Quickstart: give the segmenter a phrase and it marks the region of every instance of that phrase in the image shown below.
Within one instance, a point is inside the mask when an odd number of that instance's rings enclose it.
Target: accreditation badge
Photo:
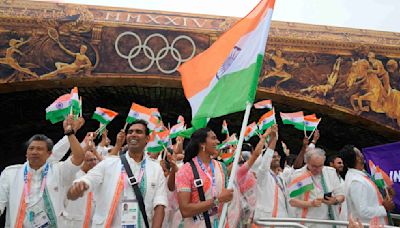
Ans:
[[[44,209],[42,209],[44,208],[39,206],[39,203],[36,203],[36,204],[30,207],[29,210],[29,220],[32,225],[32,227],[37,228],[45,228],[50,227],[50,221]]]
[[[137,228],[138,226],[138,219],[139,213],[138,215],[139,210],[138,203],[136,200],[123,200],[121,206],[122,207],[121,210],[122,211],[121,218],[121,224],[123,228]]]

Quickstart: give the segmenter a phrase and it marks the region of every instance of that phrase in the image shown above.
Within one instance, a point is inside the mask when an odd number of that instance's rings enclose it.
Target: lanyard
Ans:
[[[276,175],[270,170],[270,173],[274,179],[276,184],[281,189],[282,193],[285,193],[283,182],[280,178],[280,177]]]
[[[202,170],[210,180],[211,182],[212,180],[212,196],[213,198],[216,194],[216,180],[215,176],[214,167],[212,160],[211,159],[210,166],[212,172],[212,176],[210,176],[209,172],[208,172],[203,163],[200,159],[201,158],[197,157],[197,162],[198,160],[199,165]]]
[[[145,159],[141,162],[141,166],[138,177],[136,179],[137,183],[141,183],[142,179],[144,175],[145,167],[146,163],[146,159]],[[121,171],[121,175],[125,175],[123,176],[127,175],[124,167],[122,163],[121,164],[122,166]]]
[[[311,176],[312,180],[315,186],[323,193],[324,193],[324,191],[321,185],[321,183],[320,185],[316,179],[312,174]],[[321,174],[321,179],[322,177],[322,172]]]
[[[30,189],[31,183],[31,174],[28,170],[28,164],[26,164],[24,168],[24,188],[25,202],[28,202]],[[42,181],[40,189],[40,196],[41,198],[43,194],[45,189],[47,176],[49,167],[49,165],[47,162],[42,173],[41,177]]]

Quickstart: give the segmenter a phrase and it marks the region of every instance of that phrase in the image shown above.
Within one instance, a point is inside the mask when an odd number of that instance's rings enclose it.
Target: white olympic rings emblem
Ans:
[[[144,72],[148,70],[152,67],[155,61],[157,66],[160,71],[166,74],[170,74],[176,71],[181,64],[182,63],[191,59],[195,54],[196,46],[193,40],[188,36],[184,35],[180,35],[175,38],[170,45],[166,37],[159,33],[155,33],[149,36],[145,39],[143,43],[138,35],[133,32],[127,31],[120,34],[117,38],[115,42],[115,49],[118,55],[123,58],[128,60],[131,69],[137,72]],[[139,42],[136,46],[131,49],[127,55],[123,54],[119,49],[119,43],[120,39],[125,36],[132,36]],[[181,40],[186,40],[190,42],[193,48],[191,55],[187,58],[183,59],[179,50],[175,48],[176,43]],[[177,65],[171,70],[167,70],[162,68],[159,61],[165,58],[169,52],[175,61],[177,61]],[[144,55],[151,61],[146,67],[140,68],[136,67],[132,61],[134,58],[140,54],[143,49]],[[157,37],[161,38],[165,44],[165,47],[162,48],[156,53],[147,45],[150,39],[154,38]]]

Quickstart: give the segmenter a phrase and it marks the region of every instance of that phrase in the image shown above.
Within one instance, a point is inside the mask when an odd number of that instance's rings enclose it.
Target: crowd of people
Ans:
[[[115,145],[111,146],[106,130],[102,132],[101,141],[96,145],[96,132],[88,132],[80,143],[74,134],[85,124],[83,119],[70,116],[63,122],[64,137],[55,144],[45,135],[34,135],[27,142],[26,156],[27,160],[24,164],[12,165],[2,171],[0,179],[0,214],[6,213],[6,227],[170,227],[218,227],[223,204],[230,202],[226,222],[228,227],[257,227],[256,222],[264,218],[305,218],[350,221],[349,227],[363,227],[360,222],[369,223],[390,224],[390,213],[394,208],[393,197],[395,193],[389,185],[386,189],[379,189],[364,169],[365,165],[363,155],[355,146],[347,145],[335,155],[326,159],[325,151],[317,147],[320,132],[316,131],[311,142],[305,137],[301,151],[297,155],[291,154],[283,142],[284,151],[280,153],[275,148],[279,141],[278,126],[274,125],[259,136],[258,145],[243,144],[239,166],[235,176],[233,188],[227,188],[233,164],[221,159],[221,151],[217,149],[220,142],[214,132],[208,128],[197,129],[188,140],[178,136],[171,148],[166,148],[158,153],[150,153],[145,150],[149,139],[150,131],[145,120],[137,120],[128,127],[127,132],[123,129],[117,134]],[[281,153],[285,153],[285,166],[281,167]],[[71,154],[65,161],[61,161],[70,149]],[[309,227],[322,227],[321,225],[305,224]],[[236,146],[230,145],[234,151]],[[348,173],[343,174],[344,168]]]

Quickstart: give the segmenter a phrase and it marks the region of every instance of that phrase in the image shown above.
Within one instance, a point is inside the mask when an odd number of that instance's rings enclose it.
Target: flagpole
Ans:
[[[274,107],[273,107],[272,111],[273,109],[274,120],[275,125],[276,123],[276,115]]]
[[[128,125],[128,122],[126,122],[123,128],[124,133],[125,132]]]
[[[306,131],[305,123],[304,125],[303,123],[304,135],[306,137],[308,137]]]
[[[83,118],[82,117],[82,98],[80,95],[80,103],[79,101],[80,105],[79,103],[80,107],[80,110],[79,117]]]
[[[249,117],[250,115],[250,111],[252,106],[253,105],[249,102],[246,103],[246,108],[242,124],[239,140],[235,153],[235,157],[234,159],[230,177],[227,189],[232,189],[233,187],[234,181],[238,167],[239,157],[240,159],[240,153],[244,139],[244,133],[245,133],[248,122]],[[227,214],[228,206],[229,203],[224,203],[221,215],[219,222],[219,228],[223,228],[224,227],[225,219]]]
[[[321,117],[318,122],[317,125],[313,130],[308,138],[309,140],[317,128],[319,124],[322,119],[322,117]]]

